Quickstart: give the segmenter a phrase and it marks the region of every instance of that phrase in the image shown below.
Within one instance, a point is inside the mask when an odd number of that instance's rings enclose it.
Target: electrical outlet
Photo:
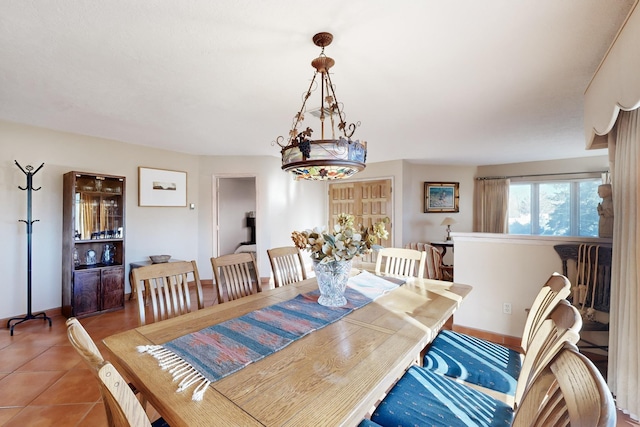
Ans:
[[[511,303],[505,303],[507,302],[503,303],[503,313],[506,314],[510,315],[512,314],[512,310]]]

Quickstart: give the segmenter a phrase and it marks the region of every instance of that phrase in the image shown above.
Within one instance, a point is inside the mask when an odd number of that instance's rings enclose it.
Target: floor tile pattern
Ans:
[[[97,382],[81,358],[67,340],[65,318],[60,314],[46,313],[52,317],[53,325],[50,329],[43,320],[31,320],[15,327],[14,336],[10,336],[9,330],[0,331],[0,426],[13,427],[85,426],[106,427],[107,421]],[[81,319],[82,323],[97,344],[105,358],[109,359],[108,352],[101,342],[104,337],[138,326],[137,305],[135,300],[126,302],[125,309]],[[619,413],[618,426],[640,426]],[[205,305],[211,305],[214,300],[212,291],[205,289]],[[155,419],[158,415],[149,407],[150,418]]]

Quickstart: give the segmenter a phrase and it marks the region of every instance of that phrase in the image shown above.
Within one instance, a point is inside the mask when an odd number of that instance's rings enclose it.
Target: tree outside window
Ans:
[[[596,192],[602,180],[593,178],[577,180],[528,182],[518,182],[510,184],[509,205],[509,234],[524,234],[558,236],[598,236],[598,219],[597,206],[601,200]]]

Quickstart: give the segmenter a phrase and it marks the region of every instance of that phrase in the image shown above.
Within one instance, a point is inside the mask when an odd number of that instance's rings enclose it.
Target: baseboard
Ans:
[[[467,327],[453,324],[452,330],[479,338],[499,344],[503,345],[512,349],[522,352],[521,346],[521,338],[517,337],[499,334],[492,332]]]
[[[43,310],[34,310],[32,314],[36,314],[44,311],[49,317],[58,316],[62,316],[62,307],[56,307]],[[26,316],[26,313],[18,315],[8,318],[0,319],[0,324],[6,325],[9,320],[15,318],[20,318]],[[213,279],[202,279],[200,283],[204,286],[213,286]],[[261,285],[268,285],[270,278],[268,277],[261,277]],[[124,295],[126,301],[132,298],[131,292]]]
[[[43,310],[33,310],[32,313],[33,315],[44,312],[50,318],[58,316],[62,316],[62,311],[61,307],[54,307],[56,308],[51,308]],[[25,317],[27,313],[24,313],[19,315],[13,316],[9,318],[0,319],[0,324],[6,325],[12,319],[16,319]],[[42,318],[36,319],[42,321]],[[6,328],[9,329],[9,327]]]

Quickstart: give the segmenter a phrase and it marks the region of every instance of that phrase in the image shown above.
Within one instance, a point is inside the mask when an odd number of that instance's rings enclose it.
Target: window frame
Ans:
[[[583,236],[579,234],[580,230],[580,185],[582,182],[595,181],[600,181],[598,185],[603,184],[605,180],[601,173],[585,173],[578,177],[565,175],[561,176],[554,175],[544,176],[546,175],[516,177],[510,178],[509,189],[513,185],[531,185],[530,200],[530,234],[514,233],[509,232],[511,225],[509,211],[507,214],[509,224],[508,227],[508,234],[517,235],[523,235],[542,236],[540,222],[540,185],[552,183],[569,183],[569,233],[564,235],[553,234],[549,236],[570,237],[598,237],[597,233],[592,236]]]

